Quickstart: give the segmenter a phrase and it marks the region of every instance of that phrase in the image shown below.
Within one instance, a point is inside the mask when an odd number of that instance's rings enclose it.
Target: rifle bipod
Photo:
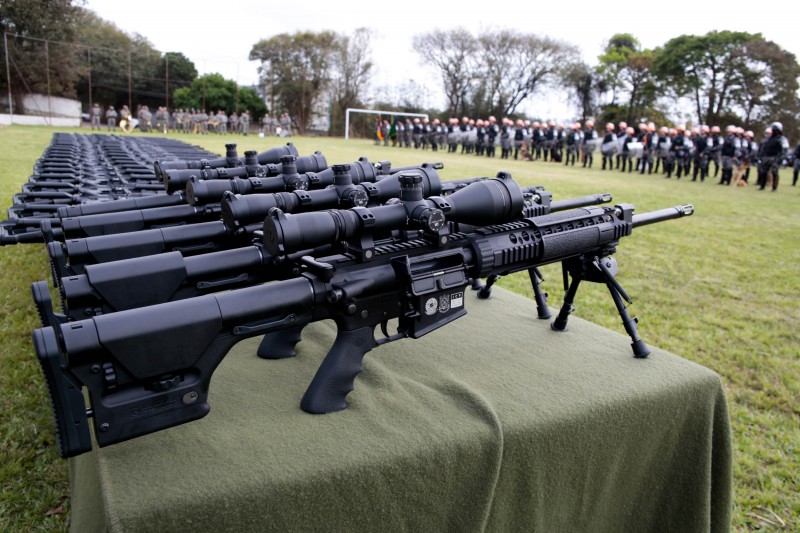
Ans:
[[[528,269],[535,300],[537,305],[537,312],[538,318],[543,320],[552,317],[551,313],[547,304],[547,293],[543,292],[540,286],[544,279],[538,268],[534,267]],[[478,299],[488,299],[491,295],[492,286],[501,277],[498,275],[493,275],[488,277],[485,285],[479,288]]]
[[[562,262],[565,291],[564,302],[556,318],[551,324],[551,328],[556,331],[566,331],[568,317],[574,310],[573,302],[579,285],[582,280],[599,283],[604,283],[607,287],[622,319],[623,326],[632,340],[632,349],[636,358],[646,358],[650,353],[650,349],[643,340],[639,337],[636,317],[631,317],[624,303],[632,304],[632,300],[613,275],[617,273],[617,261],[611,256],[581,255]],[[568,277],[572,277],[571,284]]]

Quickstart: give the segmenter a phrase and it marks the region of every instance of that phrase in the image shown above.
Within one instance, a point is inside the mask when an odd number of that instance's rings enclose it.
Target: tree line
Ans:
[[[249,109],[256,120],[266,112],[266,106],[254,89],[240,88],[236,82],[214,73],[199,77],[195,64],[180,52],[160,52],[143,36],[137,33],[129,34],[71,0],[22,0],[11,2],[0,2],[0,28],[5,34],[4,43],[8,44],[9,74],[3,69],[0,85],[3,97],[7,95],[10,78],[14,108],[21,109],[21,96],[31,92],[77,99],[84,103],[95,102],[104,106],[147,105],[152,108],[164,105],[177,108],[222,109],[229,113]]]

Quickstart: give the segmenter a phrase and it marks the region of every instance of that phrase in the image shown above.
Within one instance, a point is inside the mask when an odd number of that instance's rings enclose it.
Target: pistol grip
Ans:
[[[352,330],[339,330],[333,345],[323,361],[302,399],[301,407],[304,411],[315,414],[323,414],[342,410],[347,407],[346,396],[354,389],[354,380],[361,371],[363,358],[376,344],[374,337],[374,326],[366,326]]]
[[[297,343],[301,341],[302,330],[306,325],[301,325],[288,329],[267,333],[263,338],[258,348],[257,353],[258,357],[265,359],[280,359],[293,357],[297,354],[295,348]]]

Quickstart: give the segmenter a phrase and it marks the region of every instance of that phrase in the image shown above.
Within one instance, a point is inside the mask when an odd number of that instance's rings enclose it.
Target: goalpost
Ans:
[[[411,113],[391,111],[372,110],[352,108],[346,108],[345,127],[345,140],[349,139],[350,112],[393,116],[391,115],[400,116],[407,116],[425,118],[429,118],[429,115],[425,113]]]

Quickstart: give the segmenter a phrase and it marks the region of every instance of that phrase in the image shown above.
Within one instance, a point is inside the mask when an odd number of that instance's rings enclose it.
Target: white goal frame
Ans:
[[[414,117],[429,118],[428,113],[411,113],[392,111],[373,110],[353,108],[346,108],[345,127],[345,140],[349,139],[350,112],[382,115],[409,116]]]

